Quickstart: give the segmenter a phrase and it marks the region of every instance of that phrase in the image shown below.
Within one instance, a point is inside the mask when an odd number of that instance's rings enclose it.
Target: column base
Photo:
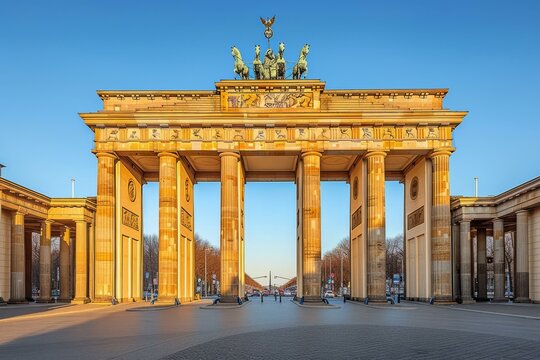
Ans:
[[[499,303],[508,302],[508,299],[504,297],[500,297],[498,298],[494,298],[490,301],[493,303]]]
[[[58,302],[63,303],[71,303],[72,299],[69,298],[65,299],[60,298],[59,297]]]
[[[38,298],[36,301],[36,303],[53,303],[56,301],[52,298]]]
[[[476,302],[488,302],[489,300],[489,298],[485,297],[480,298],[479,296],[477,299],[476,297]]]
[[[111,304],[112,302],[113,297],[111,296],[95,296],[93,300],[94,303],[107,303]]]
[[[178,298],[173,296],[162,297],[160,294],[155,302],[156,304],[165,305],[165,304],[170,305],[176,305],[178,300],[178,304],[180,304],[180,302]]]
[[[85,297],[81,298],[76,298],[71,301],[72,304],[86,304],[91,302],[91,301],[88,297]]]
[[[530,299],[528,298],[522,297],[518,297],[513,300],[514,303],[530,303]]]
[[[222,303],[238,303],[238,296],[221,296],[219,302]]]
[[[10,304],[28,304],[29,302],[25,299],[9,299],[7,303]]]
[[[473,297],[469,297],[465,298],[462,298],[461,300],[461,304],[473,304],[477,303],[471,298]]]
[[[319,296],[304,296],[304,303],[320,303],[324,300]]]
[[[375,303],[386,303],[387,301],[386,295],[368,295],[368,297],[367,298],[370,303],[372,302]]]

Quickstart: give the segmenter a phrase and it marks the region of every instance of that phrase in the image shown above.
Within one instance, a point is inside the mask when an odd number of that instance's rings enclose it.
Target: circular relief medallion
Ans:
[[[356,200],[358,196],[358,177],[355,177],[353,183],[353,196],[354,200]]]
[[[185,197],[187,202],[191,201],[190,200],[191,195],[190,192],[190,184],[188,179],[186,179],[185,182]]]
[[[418,178],[416,177],[414,177],[411,182],[410,187],[410,196],[412,200],[415,200],[417,198],[418,192]]]
[[[128,182],[128,193],[130,201],[134,202],[136,198],[136,190],[135,185],[133,179],[130,179]]]

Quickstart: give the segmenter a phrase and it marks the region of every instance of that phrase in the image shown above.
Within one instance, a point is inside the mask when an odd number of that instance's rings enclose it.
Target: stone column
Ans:
[[[459,286],[459,282],[460,254],[460,227],[459,223],[457,223],[452,225],[453,250],[453,263],[452,267],[453,275],[453,299],[459,298],[459,294],[458,292]]]
[[[98,302],[110,302],[114,295],[114,255],[115,233],[115,166],[117,158],[114,154],[100,152],[96,154],[98,161],[97,198],[97,204],[95,226],[95,281],[94,285],[95,291],[95,300]]]
[[[25,299],[30,302],[34,301],[33,300],[32,293],[32,256],[32,247],[33,231],[29,229],[25,228],[24,239],[24,243],[25,243],[24,247],[25,261],[24,259],[25,267]]]
[[[516,266],[515,277],[515,287],[514,302],[530,302],[529,293],[529,265],[528,242],[528,210],[521,210],[516,213],[516,227],[515,262]]]
[[[486,228],[476,228],[477,238],[477,260],[478,282],[478,294],[477,301],[487,301],[487,273],[486,250]]]
[[[47,303],[51,301],[51,230],[52,220],[44,220],[41,225],[40,250],[40,296],[37,302]]]
[[[450,196],[449,173],[449,159],[451,152],[449,149],[437,149],[430,156],[432,163],[432,202],[431,225],[431,292],[436,301],[452,301],[452,254],[450,233],[451,229]]]
[[[494,297],[493,301],[505,301],[505,269],[504,246],[504,224],[502,219],[497,218],[493,220],[493,235],[494,257],[493,261],[494,265]]]
[[[95,278],[94,276],[95,272],[94,268],[95,260],[95,229],[94,222],[89,224],[89,232],[88,251],[89,255],[88,259],[89,263],[88,270],[88,275],[89,297],[92,302],[95,297]]]
[[[304,301],[321,301],[321,220],[320,197],[320,160],[322,153],[310,151],[302,154],[302,162],[303,166],[302,177],[302,185],[303,189],[302,194],[302,243],[303,247],[302,260],[303,293]]]
[[[178,155],[167,152],[163,152],[158,155],[160,164],[159,173],[159,273],[158,286],[159,292],[158,301],[170,303],[175,301],[178,297],[178,290],[177,286],[178,278],[178,248],[179,244],[178,233],[178,209],[177,186],[177,165]]]
[[[60,240],[60,293],[59,300],[68,302],[72,299],[70,292],[70,241],[71,233],[70,228],[66,226]]]
[[[460,221],[460,259],[461,261],[460,268],[461,300],[465,303],[472,303],[472,287],[471,272],[472,268],[471,263],[471,248],[470,225],[470,221]]]
[[[88,230],[86,221],[80,221],[76,221],[75,256],[75,301],[78,302],[85,303],[89,302],[88,293],[88,247],[87,236]]]
[[[239,295],[239,233],[240,229],[239,218],[239,197],[238,164],[241,155],[231,152],[225,152],[220,154],[221,164],[221,235],[220,239],[221,257],[221,274],[220,283],[221,297],[223,302],[236,302]]]
[[[26,303],[25,294],[25,259],[24,224],[24,213],[17,211],[12,217],[11,240],[11,292],[9,302],[12,303]]]
[[[386,301],[386,249],[385,226],[385,161],[386,153],[379,151],[371,151],[366,154],[367,164],[367,271],[367,296],[370,301]]]

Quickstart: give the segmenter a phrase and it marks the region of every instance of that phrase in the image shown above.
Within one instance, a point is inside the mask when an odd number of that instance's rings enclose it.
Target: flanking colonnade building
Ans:
[[[55,201],[34,193],[44,203],[42,211],[24,216],[24,224],[40,232],[46,250],[49,222],[53,231],[69,231],[68,239],[75,233],[74,299],[101,302],[140,300],[142,294],[143,184],[154,181],[159,183],[159,302],[193,301],[195,289],[194,258],[194,183],[217,180],[221,183],[220,224],[221,272],[220,287],[223,302],[235,302],[244,295],[245,251],[244,212],[244,186],[247,181],[290,181],[296,183],[297,227],[296,245],[298,296],[306,301],[321,301],[321,220],[320,181],[347,181],[350,185],[350,202],[342,205],[350,209],[351,295],[354,300],[386,301],[385,253],[385,208],[393,205],[385,200],[385,181],[401,181],[404,185],[405,284],[407,298],[426,301],[447,302],[462,298],[467,302],[472,296],[471,268],[478,258],[478,275],[482,270],[483,229],[499,240],[500,229],[516,229],[516,274],[518,299],[540,301],[540,240],[538,203],[533,200],[507,209],[505,204],[515,203],[525,192],[486,199],[450,198],[449,161],[453,150],[452,132],[462,121],[467,112],[446,110],[443,105],[447,89],[326,90],[324,82],[316,80],[222,80],[209,91],[97,91],[104,104],[99,112],[79,114],[94,134],[98,184],[96,198],[75,200],[81,213],[64,218],[54,217]],[[0,257],[0,295],[7,299],[20,299],[21,280],[25,250],[21,251],[22,206],[5,199],[11,192],[2,184],[1,193],[0,249],[8,249],[9,256]],[[495,294],[500,295],[500,243],[496,244]],[[479,256],[471,257],[471,234],[478,236]],[[527,185],[528,196],[538,200],[538,191]],[[42,268],[45,284],[47,267]],[[526,255],[523,251],[524,242],[528,244]]]

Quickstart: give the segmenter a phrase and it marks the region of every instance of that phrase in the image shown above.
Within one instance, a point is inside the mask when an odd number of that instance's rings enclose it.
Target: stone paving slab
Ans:
[[[335,326],[319,326],[301,327],[255,332],[225,337],[192,347],[162,358],[166,360],[195,359],[278,359],[282,358],[299,359],[357,359],[361,358],[374,359],[434,359],[438,358],[453,359],[477,359],[481,358],[500,359],[537,359],[540,354],[540,341],[523,340],[492,335],[481,335],[465,332],[408,327],[395,327],[368,325],[351,325]]]

